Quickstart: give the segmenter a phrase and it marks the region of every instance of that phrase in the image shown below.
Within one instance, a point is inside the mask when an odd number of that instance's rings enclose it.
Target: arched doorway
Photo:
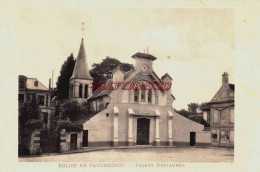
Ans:
[[[149,145],[149,133],[150,123],[150,119],[144,118],[138,118],[137,121],[137,140],[136,144],[139,145]]]

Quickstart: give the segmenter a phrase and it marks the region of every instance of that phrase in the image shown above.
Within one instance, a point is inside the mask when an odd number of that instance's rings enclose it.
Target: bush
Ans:
[[[29,155],[30,153],[29,149],[27,148],[29,147],[23,144],[18,144],[18,156]]]
[[[75,120],[81,117],[82,113],[82,109],[80,104],[79,103],[75,101],[70,101],[70,100],[65,102],[61,105],[60,118],[60,119],[65,120],[63,119],[69,118],[71,120]]]
[[[24,127],[27,129],[33,130],[37,129],[41,129],[43,126],[43,122],[41,120],[37,119],[38,120],[34,119],[32,119],[26,122]]]
[[[60,113],[59,118],[59,119],[64,120],[68,118],[72,121],[75,121],[83,118],[89,115],[91,115],[92,112],[91,112],[89,103],[84,103],[80,104],[76,101],[72,100],[67,100],[69,101],[65,101],[59,106],[57,106],[57,110],[54,110],[55,113],[57,111],[56,117],[58,113]]]
[[[57,122],[57,128],[59,131],[63,129],[64,129],[69,132],[79,132],[83,130],[83,125],[75,124],[69,121],[61,120]]]

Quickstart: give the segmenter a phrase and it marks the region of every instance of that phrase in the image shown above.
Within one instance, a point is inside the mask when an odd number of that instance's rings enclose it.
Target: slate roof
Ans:
[[[93,92],[91,97],[88,99],[90,100],[100,97],[107,95],[108,95],[113,91],[113,87],[111,85],[111,88],[107,90],[105,89],[100,90],[98,89]],[[105,88],[108,88],[109,84],[112,82],[112,78],[110,79],[108,79],[105,83],[105,85],[106,83]]]
[[[93,79],[90,74],[88,69],[88,65],[86,59],[86,55],[84,45],[83,39],[82,39],[79,51],[74,68],[73,73],[70,79],[74,79],[72,78],[79,79],[87,79],[91,80]]]
[[[151,60],[156,60],[157,58],[149,54],[147,54],[138,52],[131,57],[133,58],[143,58]]]
[[[129,71],[124,74],[124,80],[125,80],[130,76],[137,70],[133,69]]]
[[[26,84],[26,88],[29,90],[47,90],[49,89],[40,82],[40,81],[35,78],[27,78]],[[38,84],[36,83],[37,81],[38,83]]]

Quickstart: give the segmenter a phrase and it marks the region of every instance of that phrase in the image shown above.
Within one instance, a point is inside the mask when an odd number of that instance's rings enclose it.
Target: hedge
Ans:
[[[69,121],[61,120],[60,119],[57,123],[57,129],[61,130],[64,129],[67,131],[72,132],[79,132],[83,130],[83,125],[75,124]]]

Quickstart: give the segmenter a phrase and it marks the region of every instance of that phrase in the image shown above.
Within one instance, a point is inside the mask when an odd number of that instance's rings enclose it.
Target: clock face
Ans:
[[[141,71],[143,72],[147,72],[149,67],[147,67],[149,66],[145,64],[141,66]]]

